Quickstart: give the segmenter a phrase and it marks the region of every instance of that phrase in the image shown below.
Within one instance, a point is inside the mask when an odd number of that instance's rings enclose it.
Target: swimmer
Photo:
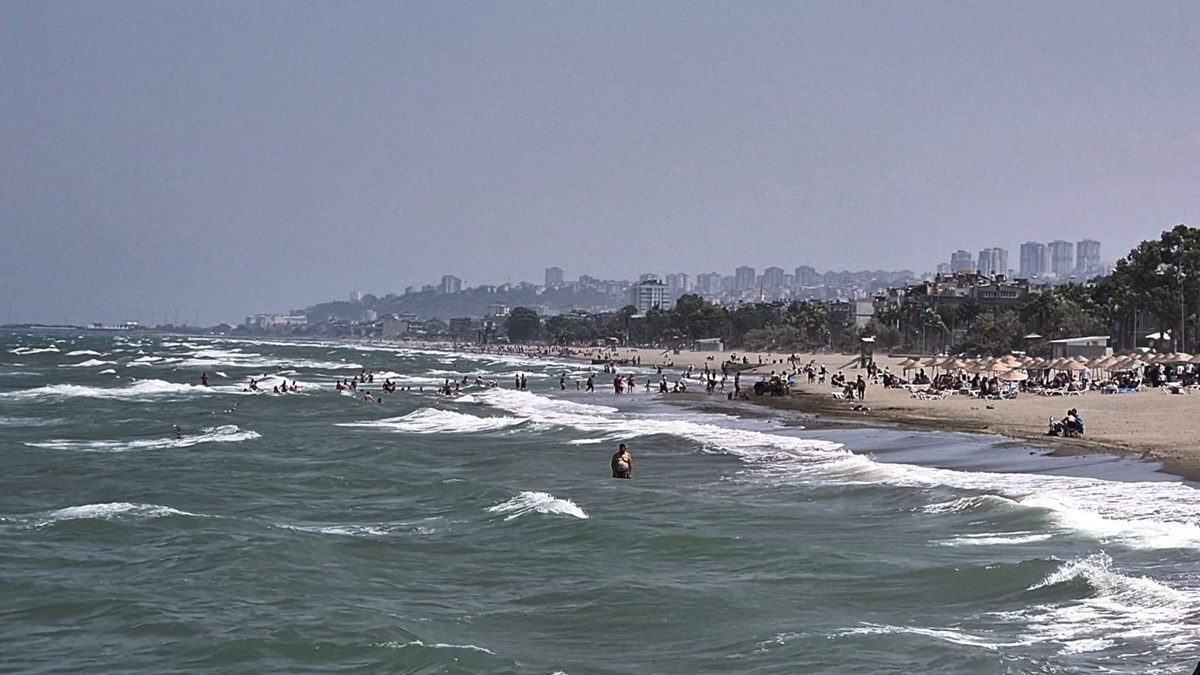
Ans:
[[[632,479],[633,460],[624,443],[620,443],[618,451],[613,456],[611,462],[612,473],[614,478]]]

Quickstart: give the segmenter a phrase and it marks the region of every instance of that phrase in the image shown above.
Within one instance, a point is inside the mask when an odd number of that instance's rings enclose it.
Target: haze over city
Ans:
[[[562,267],[570,277],[633,279],[644,273],[731,271],[737,266],[933,271],[957,249],[1007,248],[1014,259],[1021,242],[1098,239],[1108,261],[1179,223],[1197,224],[1200,173],[1200,52],[1193,43],[1200,5],[1182,2],[934,3],[255,3],[47,2],[0,4],[0,277],[6,322],[115,322],[135,317],[213,324],[347,297],[353,290],[398,294],[454,274],[468,285],[542,280],[545,267]]]

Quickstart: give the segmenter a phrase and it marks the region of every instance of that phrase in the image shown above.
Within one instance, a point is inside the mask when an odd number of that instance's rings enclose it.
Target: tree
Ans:
[[[992,312],[984,312],[977,317],[975,322],[967,332],[963,342],[956,346],[956,351],[963,351],[980,355],[1000,356],[1020,348],[1022,336],[1024,335],[1023,328],[1015,312],[1007,310]]]
[[[1112,283],[1117,292],[1114,297],[1125,311],[1146,310],[1158,319],[1160,329],[1171,328],[1181,350],[1186,348],[1186,326],[1189,312],[1197,313],[1196,302],[1200,301],[1200,230],[1179,224],[1171,230],[1164,232],[1159,240],[1145,240],[1118,262],[1112,276]]]
[[[505,322],[505,330],[511,342],[516,343],[538,342],[542,335],[542,327],[540,319],[535,310],[525,307],[516,307],[510,313]]]

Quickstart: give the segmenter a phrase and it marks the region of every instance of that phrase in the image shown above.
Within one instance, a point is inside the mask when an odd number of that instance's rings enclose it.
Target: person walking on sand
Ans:
[[[858,400],[864,400],[866,387],[866,382],[861,374],[857,376],[857,380],[855,384]]]
[[[633,460],[631,455],[627,449],[625,443],[620,443],[618,451],[612,456],[611,465],[613,478],[631,479],[633,470]]]

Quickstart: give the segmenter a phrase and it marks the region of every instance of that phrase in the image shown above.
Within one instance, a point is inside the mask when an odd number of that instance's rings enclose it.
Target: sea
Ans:
[[[0,671],[22,673],[296,673],[317,672],[598,674],[605,673],[1191,673],[1200,653],[1200,490],[1152,464],[1105,456],[1061,457],[1012,439],[879,428],[863,422],[829,425],[747,403],[733,407],[720,391],[673,400],[643,386],[654,370],[633,367],[637,390],[618,396],[602,371],[594,393],[578,388],[594,366],[583,361],[450,352],[410,346],[93,332],[0,332]],[[622,441],[634,456],[633,480],[611,479],[610,457]],[[351,393],[334,385],[366,371],[375,377]],[[362,401],[367,389],[379,396],[385,378],[398,385],[379,402]],[[435,391],[448,381],[460,388],[448,396]],[[271,393],[285,379],[298,392]]]

